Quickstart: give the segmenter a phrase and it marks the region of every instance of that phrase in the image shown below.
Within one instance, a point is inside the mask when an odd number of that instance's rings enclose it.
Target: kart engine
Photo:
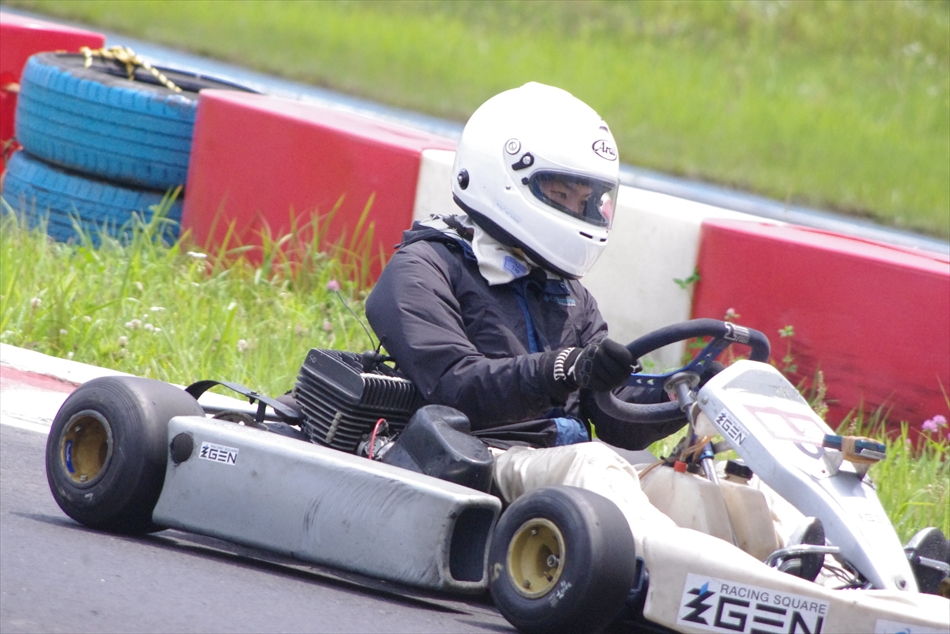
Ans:
[[[356,453],[359,446],[373,430],[379,418],[386,419],[390,435],[402,431],[413,412],[422,404],[415,386],[398,372],[382,363],[380,357],[371,352],[362,354],[335,350],[311,349],[299,372],[294,392],[295,397],[303,412],[303,428],[313,442],[349,453]]]

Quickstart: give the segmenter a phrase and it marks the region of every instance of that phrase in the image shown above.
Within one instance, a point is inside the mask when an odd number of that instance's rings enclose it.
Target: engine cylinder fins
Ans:
[[[392,432],[402,431],[411,415],[421,404],[417,390],[412,383],[387,366],[377,366],[368,370],[363,367],[362,356],[353,352],[314,349],[309,352],[299,372],[295,389],[295,396],[304,414],[304,429],[313,442],[354,454],[363,437],[371,432],[379,418],[386,418]]]

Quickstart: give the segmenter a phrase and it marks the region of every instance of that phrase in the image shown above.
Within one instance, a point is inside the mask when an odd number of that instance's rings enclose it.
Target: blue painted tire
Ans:
[[[176,93],[161,85],[147,70],[136,69],[134,82],[127,78],[124,65],[94,57],[90,68],[84,68],[85,58],[82,54],[42,53],[30,57],[23,71],[15,120],[16,140],[33,155],[56,165],[118,183],[159,190],[185,184],[186,180],[199,90],[209,88],[249,90],[224,81],[167,69],[159,69],[184,92]]]
[[[162,203],[164,194],[156,191],[132,189],[97,180],[47,164],[23,151],[18,151],[10,158],[3,180],[2,197],[6,204],[35,227],[46,218],[48,235],[57,241],[79,241],[76,224],[98,244],[101,231],[105,230],[110,236],[121,237],[127,235],[134,212],[147,223],[153,219],[155,208]],[[182,207],[182,202],[178,199],[170,208],[166,216],[168,221],[161,236],[168,243],[174,242],[179,235]]]

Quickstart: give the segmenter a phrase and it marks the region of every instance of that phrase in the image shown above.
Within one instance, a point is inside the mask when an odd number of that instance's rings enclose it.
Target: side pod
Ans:
[[[440,590],[474,593],[488,588],[485,566],[489,536],[502,507],[500,501],[491,495],[459,485],[320,446],[223,421],[190,416],[173,418],[169,424],[170,455],[164,487],[153,514],[155,523],[286,554],[305,561],[332,566],[406,584]]]

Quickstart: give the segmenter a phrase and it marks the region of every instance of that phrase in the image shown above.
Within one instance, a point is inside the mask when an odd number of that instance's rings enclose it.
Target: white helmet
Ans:
[[[619,163],[615,142],[605,122],[594,110],[564,90],[532,82],[492,97],[475,111],[464,128],[457,150],[453,171],[453,193],[456,203],[468,214],[472,221],[501,243],[522,250],[531,261],[554,273],[571,279],[585,276],[605,248],[613,217],[619,183]]]

